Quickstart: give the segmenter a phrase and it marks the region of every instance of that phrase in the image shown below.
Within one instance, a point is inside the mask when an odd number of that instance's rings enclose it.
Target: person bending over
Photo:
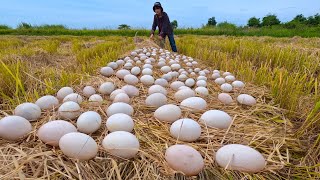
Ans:
[[[163,48],[164,48],[166,35],[167,36],[168,36],[171,48],[173,52],[177,52],[177,48],[175,43],[173,29],[171,24],[167,13],[163,11],[163,7],[162,7],[160,2],[156,2],[153,7],[153,11],[155,12],[150,38],[153,39],[154,35],[154,33],[157,27],[159,28],[159,32],[158,37],[160,41],[160,47]]]

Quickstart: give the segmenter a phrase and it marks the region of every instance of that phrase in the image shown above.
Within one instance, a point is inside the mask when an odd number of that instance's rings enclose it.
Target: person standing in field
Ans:
[[[153,11],[155,12],[150,38],[153,39],[155,30],[157,30],[156,29],[158,25],[159,31],[158,37],[160,41],[160,47],[163,48],[164,48],[166,35],[167,35],[173,52],[177,52],[177,49],[174,38],[173,29],[168,16],[166,12],[164,12],[160,2],[156,2],[153,7]]]

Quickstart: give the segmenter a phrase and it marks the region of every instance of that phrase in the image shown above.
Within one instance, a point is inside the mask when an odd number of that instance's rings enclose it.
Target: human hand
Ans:
[[[163,40],[163,37],[161,36],[159,36],[159,40]]]

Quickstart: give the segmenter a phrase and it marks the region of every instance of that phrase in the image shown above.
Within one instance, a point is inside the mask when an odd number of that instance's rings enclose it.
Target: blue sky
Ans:
[[[150,28],[153,18],[152,6],[155,1],[145,0],[131,0],[129,1],[113,0],[23,0],[2,0],[0,7],[0,24],[6,24],[14,27],[21,22],[26,22],[37,25],[46,24],[63,24],[71,28],[115,28],[120,24],[128,24],[133,27],[146,28]],[[159,2],[161,2],[165,10],[169,15],[171,21],[175,19],[178,21],[180,27],[199,27],[207,22],[208,18],[214,16],[218,22],[228,21],[240,25],[245,25],[250,17],[255,16],[260,18],[269,13],[276,14],[282,22],[290,20],[297,14],[303,14],[307,16],[313,15],[320,12],[320,4],[319,0],[229,0],[220,1],[216,0],[164,0]]]

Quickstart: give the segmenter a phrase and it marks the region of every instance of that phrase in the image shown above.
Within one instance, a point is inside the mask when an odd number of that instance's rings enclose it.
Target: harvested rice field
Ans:
[[[157,44],[144,37],[126,37],[122,36],[90,37],[57,36],[43,37],[17,36],[0,36],[0,179],[210,179],[320,179],[320,138],[319,134],[320,106],[319,80],[320,76],[320,38],[298,38],[199,36],[184,35],[176,38],[179,54],[159,48]]]

